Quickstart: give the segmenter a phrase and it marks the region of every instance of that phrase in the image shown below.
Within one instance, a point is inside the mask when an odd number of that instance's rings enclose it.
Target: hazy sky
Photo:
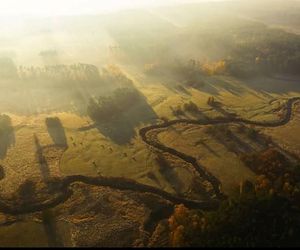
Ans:
[[[87,13],[95,13],[111,11],[129,8],[135,8],[161,5],[190,2],[205,1],[216,1],[214,0],[0,0],[0,16],[23,15],[43,16],[60,15],[84,14]]]

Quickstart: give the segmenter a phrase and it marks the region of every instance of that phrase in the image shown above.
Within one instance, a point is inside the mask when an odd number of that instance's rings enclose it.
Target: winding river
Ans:
[[[150,193],[158,196],[175,204],[183,204],[189,208],[195,208],[205,210],[212,210],[218,208],[220,201],[227,197],[222,193],[221,186],[221,182],[198,163],[197,159],[193,157],[166,146],[158,141],[152,139],[148,136],[149,132],[156,130],[164,129],[177,124],[209,125],[226,124],[239,123],[247,125],[254,125],[262,127],[279,127],[289,123],[292,117],[293,109],[294,104],[300,100],[300,97],[289,98],[286,104],[286,113],[284,117],[277,121],[253,121],[240,118],[232,118],[225,117],[207,120],[206,121],[183,119],[170,121],[146,127],[139,130],[139,134],[145,144],[149,146],[153,149],[161,152],[165,152],[181,159],[189,164],[206,180],[212,184],[216,198],[202,201],[188,199],[174,195],[157,188],[139,183],[133,180],[123,178],[109,177],[90,177],[78,175],[76,176],[70,176],[59,179],[55,184],[59,194],[52,199],[39,203],[29,204],[18,206],[12,201],[5,200],[0,197],[0,212],[7,214],[16,215],[32,213],[55,207],[69,199],[72,194],[72,191],[69,186],[74,183],[79,182],[90,185],[106,187],[119,190],[124,190],[145,193]]]

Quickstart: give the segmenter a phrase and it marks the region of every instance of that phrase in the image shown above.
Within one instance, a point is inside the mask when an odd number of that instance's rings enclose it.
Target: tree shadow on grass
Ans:
[[[216,141],[224,146],[228,151],[233,153],[237,155],[240,155],[246,153],[253,152],[254,148],[248,143],[244,141],[235,134],[234,133],[227,125],[218,125],[211,128],[213,129],[208,130],[208,132]]]
[[[64,246],[63,241],[61,236],[58,232],[57,220],[55,215],[53,211],[49,209],[43,211],[42,214],[43,225],[48,238],[48,243],[49,247],[62,247]]]
[[[68,146],[65,132],[64,128],[59,118],[55,117],[50,117],[52,118],[46,118],[46,121],[45,121],[47,128],[49,134],[55,144],[55,145],[60,146],[66,147]]]
[[[197,141],[195,145],[197,145],[195,146],[201,145],[205,148],[212,154],[217,157],[220,157],[220,155],[214,150],[202,139],[198,140],[200,141]]]
[[[11,118],[9,116],[5,115],[0,115],[0,159],[4,159],[6,156],[8,150],[11,146],[15,144],[15,136],[13,127],[11,122]]]
[[[228,111],[224,109],[225,108],[221,105],[223,104],[219,102],[216,102],[212,105],[210,106],[216,111],[224,116],[224,117],[229,118],[236,118],[237,116],[236,114]]]
[[[0,181],[5,178],[5,172],[4,167],[0,165]]]
[[[43,154],[43,149],[41,145],[40,144],[38,137],[35,134],[34,137],[34,141],[36,148],[36,155],[39,165],[41,173],[42,176],[44,181],[48,180],[50,177],[50,171],[49,166],[46,159]]]
[[[262,92],[267,94],[270,93],[283,94],[291,92],[300,92],[300,77],[298,76],[276,76],[272,77],[259,77],[252,79],[250,79],[243,82],[246,86],[255,90],[258,92]]]
[[[159,166],[159,171],[161,174],[172,187],[176,192],[179,195],[182,191],[183,186],[184,186],[180,178],[177,174],[175,170],[167,160],[162,154],[158,154],[156,160]]]
[[[19,186],[17,193],[18,193],[19,197],[22,201],[23,202],[29,201],[34,202],[36,194],[36,183],[30,180],[27,180]]]
[[[91,100],[89,107],[89,114],[100,133],[109,138],[114,142],[120,145],[128,144],[136,135],[136,127],[144,123],[152,123],[158,118],[152,107],[147,103],[147,99],[139,91],[132,87],[130,88],[125,88],[116,90],[111,97],[101,97],[97,100]]]

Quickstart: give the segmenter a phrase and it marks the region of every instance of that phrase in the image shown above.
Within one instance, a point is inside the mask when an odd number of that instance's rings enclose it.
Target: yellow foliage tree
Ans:
[[[201,68],[204,73],[211,76],[212,75],[224,74],[226,71],[226,64],[225,60],[220,60],[220,61],[209,63],[204,63]]]
[[[186,237],[186,233],[190,231],[198,230],[202,230],[204,225],[204,221],[196,214],[194,213],[183,205],[178,205],[177,207],[176,205],[173,215],[169,218],[170,238],[170,242],[172,247],[183,247],[187,246]]]

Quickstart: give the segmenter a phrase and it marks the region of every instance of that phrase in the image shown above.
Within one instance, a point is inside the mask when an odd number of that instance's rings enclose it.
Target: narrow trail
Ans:
[[[193,157],[166,146],[159,142],[148,137],[149,132],[156,130],[164,129],[174,125],[181,124],[208,125],[228,124],[237,123],[242,123],[248,125],[254,125],[262,127],[279,127],[288,124],[292,117],[293,109],[293,105],[300,100],[300,97],[295,97],[288,100],[286,104],[286,112],[285,117],[280,120],[267,122],[253,121],[240,118],[220,118],[204,121],[184,119],[170,121],[160,124],[150,126],[140,129],[139,134],[144,142],[149,146],[157,150],[171,154],[183,160],[192,166],[200,175],[211,183],[214,189],[216,195],[216,199],[202,201],[190,200],[183,197],[180,197],[151,186],[142,184],[130,179],[111,177],[90,177],[78,175],[79,176],[70,176],[62,178],[56,183],[60,192],[52,199],[36,204],[17,205],[12,201],[5,201],[0,196],[0,213],[15,215],[25,214],[43,211],[46,209],[53,208],[65,202],[71,197],[73,193],[70,187],[72,184],[78,182],[95,186],[108,187],[113,189],[143,193],[150,193],[158,196],[175,204],[184,204],[186,207],[205,210],[213,210],[218,208],[220,201],[226,197],[222,192],[221,187],[221,182],[198,163],[197,159]],[[84,131],[85,129],[81,127],[80,131]],[[88,129],[93,129],[90,125]]]

